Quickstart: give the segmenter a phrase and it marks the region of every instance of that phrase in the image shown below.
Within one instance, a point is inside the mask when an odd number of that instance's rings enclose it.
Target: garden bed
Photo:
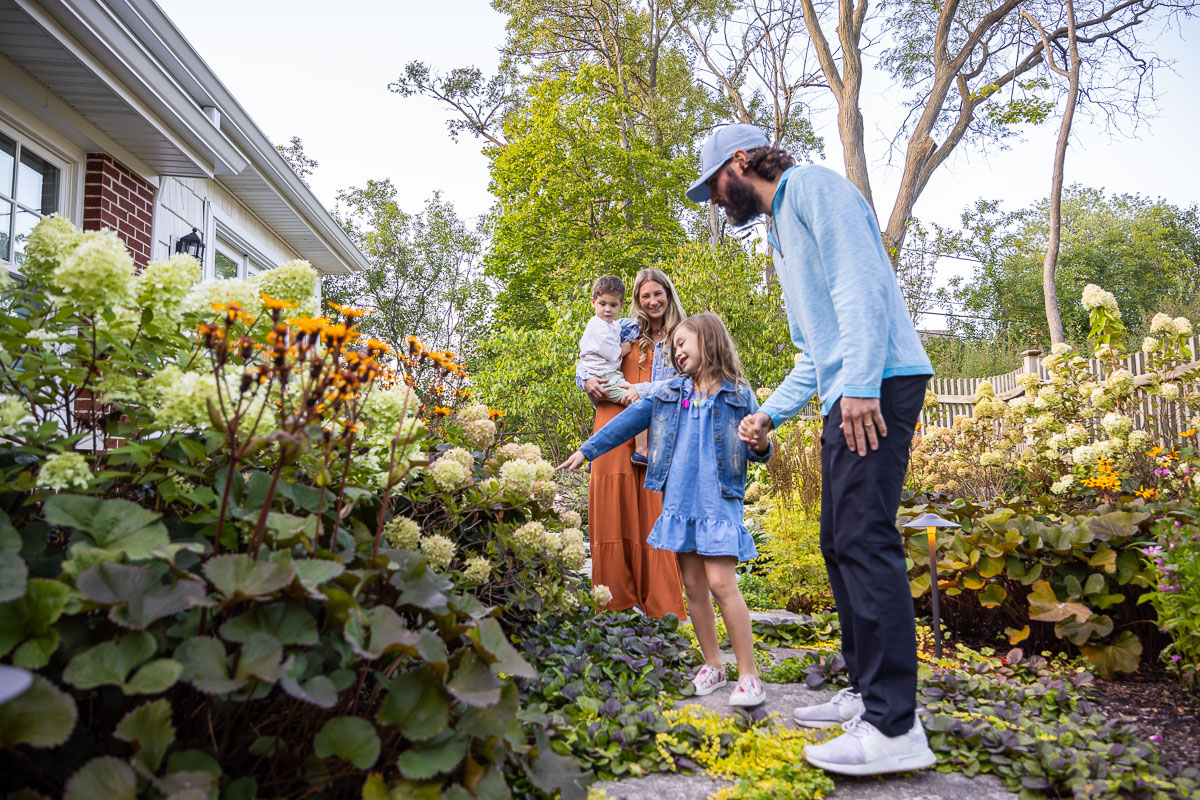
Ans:
[[[1110,716],[1123,716],[1131,719],[1136,726],[1140,737],[1157,745],[1163,766],[1195,766],[1200,760],[1200,701],[1183,690],[1178,682],[1158,667],[1147,665],[1138,673],[1113,680],[1097,680],[1093,691],[1097,699]]]

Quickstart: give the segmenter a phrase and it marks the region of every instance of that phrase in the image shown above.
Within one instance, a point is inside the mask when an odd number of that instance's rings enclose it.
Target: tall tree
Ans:
[[[306,155],[301,138],[293,135],[287,145],[276,145],[276,147],[292,169],[306,186],[308,185],[308,178],[315,170],[319,166],[319,162]]]
[[[416,334],[430,349],[449,350],[465,355],[486,332],[492,293],[482,273],[483,234],[458,217],[453,206],[436,193],[419,213],[406,213],[396,202],[396,189],[390,180],[369,180],[366,185],[341,191],[333,214],[371,264],[364,272],[323,277],[323,297],[334,302],[368,307],[372,313],[362,319],[358,328],[364,333],[387,342],[397,351],[406,350],[405,337]]]

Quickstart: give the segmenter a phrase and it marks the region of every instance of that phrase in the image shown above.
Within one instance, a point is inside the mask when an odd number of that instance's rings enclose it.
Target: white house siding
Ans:
[[[154,257],[164,257],[172,253],[175,240],[197,228],[205,243],[205,276],[213,276],[213,257],[219,223],[256,252],[259,258],[268,262],[261,266],[270,267],[300,257],[296,252],[215,180],[163,177],[161,181],[156,212],[154,238]]]

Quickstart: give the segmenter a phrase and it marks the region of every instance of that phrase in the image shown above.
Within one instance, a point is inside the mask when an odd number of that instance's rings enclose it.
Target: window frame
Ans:
[[[27,149],[58,170],[58,186],[56,208],[48,214],[30,207],[7,193],[11,186],[0,188],[0,203],[12,206],[14,210],[8,222],[8,230],[4,232],[9,238],[10,254],[0,254],[0,267],[14,275],[21,275],[20,266],[16,259],[15,243],[12,239],[18,210],[34,214],[39,220],[56,213],[68,218],[76,165],[57,150],[24,130],[10,123],[8,119],[0,115],[0,133],[15,142],[14,159],[14,186],[18,186],[21,166],[21,151]]]
[[[211,249],[210,270],[214,280],[218,279],[216,271],[216,258],[218,252],[237,263],[237,278],[245,280],[252,275],[251,268],[258,272],[273,268],[276,264],[224,221],[214,216],[213,245]]]

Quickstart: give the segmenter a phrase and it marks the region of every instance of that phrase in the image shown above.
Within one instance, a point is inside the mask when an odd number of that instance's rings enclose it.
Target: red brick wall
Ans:
[[[145,267],[150,258],[154,195],[154,188],[119,162],[104,153],[92,153],[87,156],[84,190],[84,206],[83,229],[88,230],[111,229],[117,233],[129,249],[139,270]]]

